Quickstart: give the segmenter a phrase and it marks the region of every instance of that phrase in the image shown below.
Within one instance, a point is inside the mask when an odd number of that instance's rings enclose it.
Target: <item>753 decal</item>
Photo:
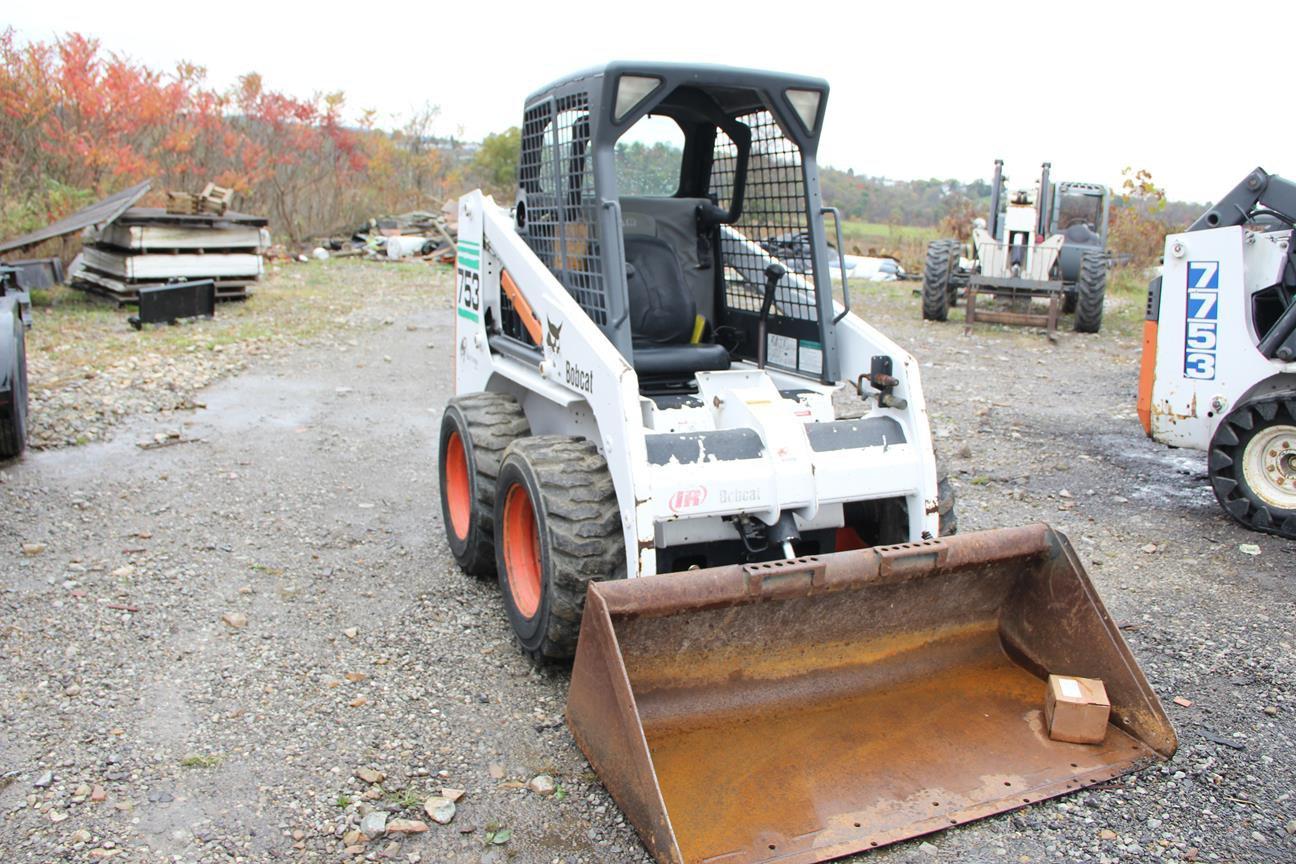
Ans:
[[[480,311],[481,301],[481,283],[479,271],[457,267],[457,283],[460,310],[469,310],[474,314],[470,317],[475,318]]]
[[[1184,368],[1184,376],[1191,379],[1204,380],[1213,380],[1216,375],[1218,331],[1219,262],[1189,262],[1187,266],[1187,287]]]

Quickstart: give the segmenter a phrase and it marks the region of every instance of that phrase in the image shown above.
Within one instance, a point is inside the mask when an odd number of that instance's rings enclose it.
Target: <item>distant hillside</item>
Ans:
[[[953,179],[898,180],[860,175],[832,168],[822,168],[820,173],[822,192],[826,205],[838,207],[846,218],[867,222],[893,225],[936,226],[956,204],[961,205],[964,200],[970,203],[974,212],[984,216],[989,211],[990,185],[988,180],[980,179],[965,184]],[[1158,216],[1168,227],[1186,226],[1205,210],[1208,205],[1189,202],[1170,201]],[[1121,206],[1118,199],[1113,201],[1113,206]]]

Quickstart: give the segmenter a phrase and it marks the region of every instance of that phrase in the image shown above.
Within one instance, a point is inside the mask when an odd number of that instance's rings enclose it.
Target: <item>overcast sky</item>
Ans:
[[[299,95],[343,89],[353,118],[365,107],[378,110],[386,127],[429,101],[442,109],[438,132],[474,138],[518,124],[525,95],[563,73],[615,59],[665,60],[750,66],[823,76],[831,85],[820,163],[893,178],[989,178],[994,157],[1004,158],[1014,183],[1027,184],[1050,159],[1056,178],[1117,184],[1124,166],[1147,167],[1174,199],[1217,200],[1255,166],[1296,177],[1296,115],[1282,70],[1290,59],[1284,52],[1262,56],[1263,46],[1278,44],[1288,16],[1267,23],[1263,9],[1239,3],[1042,2],[1021,4],[891,2],[846,4],[781,2],[543,2],[333,3],[221,2],[218,6],[137,1],[129,5],[67,0],[57,3],[12,3],[3,17],[25,39],[50,39],[71,29],[100,38],[104,47],[162,69],[185,59],[207,67],[211,83],[224,87],[248,70],[261,73],[267,86]]]

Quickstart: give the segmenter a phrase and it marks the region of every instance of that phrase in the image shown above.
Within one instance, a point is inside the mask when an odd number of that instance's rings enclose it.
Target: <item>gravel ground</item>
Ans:
[[[269,278],[256,288],[253,301],[220,304],[215,320],[183,320],[176,326],[150,326],[139,332],[126,325],[126,313],[111,302],[66,287],[37,293],[45,299],[34,310],[35,327],[27,334],[31,382],[30,447],[40,450],[82,445],[107,438],[122,420],[141,414],[169,414],[201,407],[198,391],[216,381],[243,370],[261,358],[310,345],[352,345],[349,329],[362,322],[374,307],[398,309],[401,303],[418,299],[429,275],[428,264],[365,265],[355,260],[305,264],[271,264]]]
[[[442,538],[434,468],[436,424],[451,387],[451,312],[444,277],[426,270],[417,292],[398,292],[347,313],[343,334],[240,358],[241,373],[190,395],[194,410],[114,414],[101,442],[34,453],[0,471],[0,834],[4,861],[340,861],[355,857],[413,862],[646,862],[638,840],[594,777],[561,722],[567,675],[533,671],[514,649],[496,588],[458,573]],[[957,481],[963,531],[1046,520],[1068,533],[1178,729],[1181,749],[1172,761],[1091,790],[859,857],[876,861],[1295,860],[1296,543],[1246,532],[1221,516],[1205,484],[1200,455],[1167,450],[1143,439],[1133,412],[1138,343],[1128,325],[1091,338],[1062,333],[1056,345],[1031,330],[923,324],[909,294],[891,291],[872,300],[872,319],[921,358],[938,444]],[[448,825],[433,821],[424,804],[445,789],[464,792]],[[405,829],[364,844],[355,834],[364,822]]]

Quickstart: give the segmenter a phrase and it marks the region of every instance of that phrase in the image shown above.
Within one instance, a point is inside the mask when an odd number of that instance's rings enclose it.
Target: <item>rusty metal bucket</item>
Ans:
[[[590,585],[566,711],[572,732],[591,764],[657,860],[675,864],[825,861],[1015,808],[1114,777],[1148,761],[1171,757],[1176,746],[1175,732],[1065,538],[1043,524],[766,564],[740,565]],[[1044,727],[1045,677],[1052,673],[1101,678],[1112,704],[1111,723],[1101,745],[1053,742]]]

